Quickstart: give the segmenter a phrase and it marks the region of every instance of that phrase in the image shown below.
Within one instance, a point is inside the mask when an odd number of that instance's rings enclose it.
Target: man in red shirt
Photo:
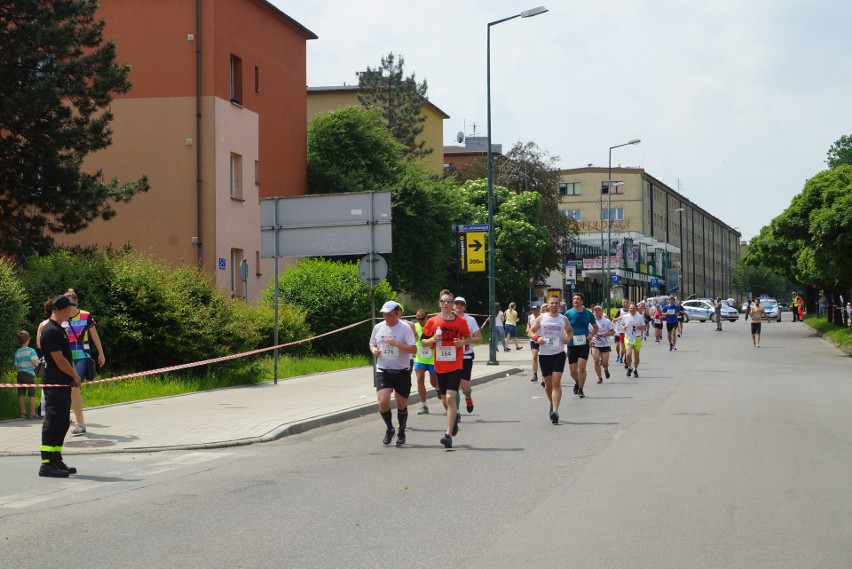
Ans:
[[[446,448],[452,448],[452,438],[458,431],[457,412],[455,398],[460,386],[462,376],[464,347],[471,343],[471,332],[465,319],[454,314],[453,307],[454,295],[446,289],[441,291],[439,298],[440,313],[428,320],[424,327],[421,343],[424,347],[433,347],[435,369],[438,380],[438,390],[445,403],[447,411],[447,431],[440,441]]]

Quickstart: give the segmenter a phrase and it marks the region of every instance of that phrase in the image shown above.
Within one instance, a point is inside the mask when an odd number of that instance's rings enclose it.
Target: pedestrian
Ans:
[[[677,338],[682,336],[684,320],[685,320],[685,310],[683,306],[683,300],[678,300],[677,304],[678,306],[678,317],[677,334]]]
[[[714,305],[713,304],[716,326],[716,331],[722,331],[721,313],[722,305],[722,301],[721,297],[716,297]]]
[[[401,306],[396,302],[391,300],[384,303],[381,309],[383,321],[374,326],[369,342],[370,351],[376,358],[376,387],[379,412],[386,426],[386,432],[382,442],[388,446],[396,433],[398,447],[406,443],[406,431],[408,413],[407,406],[411,388],[410,355],[416,352],[416,340],[410,324],[401,320]],[[392,391],[397,405],[398,433],[393,428],[390,401]]]
[[[455,314],[465,320],[468,326],[470,333],[470,342],[464,346],[464,350],[462,374],[460,384],[460,391],[465,395],[466,409],[468,413],[472,413],[474,409],[474,404],[472,398],[471,378],[474,356],[473,345],[477,345],[482,342],[482,338],[480,328],[474,317],[466,313],[466,301],[464,297],[458,296],[454,299],[453,308]],[[458,411],[460,401],[460,395],[458,391],[456,394],[456,407]],[[457,413],[457,421],[460,421],[460,414]]]
[[[38,363],[38,356],[36,351],[29,346],[31,337],[27,331],[22,330],[17,333],[18,345],[19,346],[14,355],[14,364],[17,370],[17,384],[35,384],[35,367]],[[31,420],[37,418],[36,409],[36,391],[35,387],[17,387],[21,418]],[[26,398],[29,397],[29,413],[26,412]]]
[[[96,326],[96,322],[91,313],[78,308],[68,321],[62,323],[66,330],[72,349],[72,356],[75,368],[82,380],[87,381],[94,379],[95,375],[95,368],[91,347],[93,343],[97,351],[98,364],[101,368],[105,363],[105,357],[103,347]],[[82,395],[79,388],[71,388],[71,398],[75,419],[75,425],[72,430],[72,435],[78,435],[86,432]],[[72,287],[64,294],[77,306],[79,301],[76,292]]]
[[[449,290],[443,289],[439,296],[440,313],[428,320],[425,326],[422,341],[425,346],[434,347],[436,373],[438,380],[438,388],[447,410],[447,431],[439,442],[446,448],[452,448],[453,438],[459,431],[455,401],[456,394],[460,388],[463,366],[463,346],[470,344],[470,331],[466,320],[455,315],[453,311],[454,296]]]
[[[494,309],[492,315],[495,319],[494,321],[495,331],[497,335],[497,341],[501,343],[504,351],[510,351],[506,342],[505,319],[505,315],[501,308],[500,302],[495,303]]]
[[[505,313],[505,331],[507,340],[512,338],[516,350],[521,350],[523,346],[519,346],[518,341],[518,329],[517,331],[518,314],[516,310],[516,303],[511,301]]]
[[[735,302],[734,298],[731,296],[730,296],[726,299],[726,303],[730,308],[734,308]]]
[[[532,360],[532,371],[533,373],[531,382],[536,383],[539,381],[538,372],[539,344],[530,338],[530,345]],[[537,301],[536,301],[531,304],[531,313],[528,317],[528,323],[526,329],[529,330],[534,322],[540,315],[541,304]],[[540,386],[544,387],[545,385],[543,379]]]
[[[754,304],[750,309],[749,314],[751,317],[751,333],[754,347],[759,348],[760,346],[761,330],[762,320],[767,318],[766,311],[760,304],[759,298],[754,300]]]
[[[665,315],[665,319],[667,334],[670,346],[669,351],[676,351],[678,316],[679,312],[683,309],[677,304],[676,304],[674,296],[670,296],[667,305],[663,307],[662,311]]]
[[[629,304],[629,315],[624,317],[621,322],[621,327],[624,329],[626,337],[626,352],[625,361],[627,369],[627,377],[633,376],[638,378],[638,368],[640,361],[640,355],[644,331],[647,326],[643,316],[638,313],[636,304]]]
[[[822,291],[818,301],[818,318],[824,318],[827,312],[828,301],[826,295]]]
[[[600,305],[596,305],[593,310],[598,329],[598,333],[594,336],[591,347],[591,355],[593,359],[596,373],[598,378],[597,383],[599,384],[603,383],[602,370],[608,380],[611,376],[608,367],[611,348],[609,339],[615,335],[614,325],[606,315]]]
[[[46,364],[45,384],[56,384],[60,387],[47,387],[43,389],[46,401],[44,414],[45,418],[42,428],[41,461],[39,476],[46,477],[66,478],[71,474],[76,474],[76,468],[68,467],[63,461],[61,455],[69,423],[71,398],[70,387],[75,386],[79,388],[81,380],[72,363],[71,347],[62,324],[69,318],[76,308],[76,304],[66,296],[62,295],[54,298],[51,302],[51,315],[41,332],[40,341]]]
[[[417,349],[413,368],[417,383],[418,395],[421,403],[421,407],[417,414],[428,414],[429,412],[425,382],[425,376],[428,371],[431,386],[437,390],[437,377],[435,373],[433,352],[432,348],[424,347],[421,342],[423,331],[423,327],[427,318],[427,311],[423,308],[419,308],[416,313],[415,332],[416,345]],[[441,399],[439,393],[437,398]]]
[[[528,334],[539,346],[539,362],[545,385],[545,389],[550,407],[548,415],[553,424],[559,424],[559,407],[562,395],[561,382],[566,359],[567,330],[571,328],[567,317],[559,312],[560,302],[558,296],[553,295],[548,298],[547,312],[540,314],[529,329]]]
[[[798,293],[795,290],[792,294],[792,298],[790,307],[793,318],[792,322],[797,322],[799,319],[798,303],[799,297]]]
[[[574,388],[574,394],[581,398],[585,398],[584,387],[587,374],[587,363],[590,352],[590,342],[593,336],[598,333],[598,327],[593,312],[584,306],[584,294],[577,292],[572,295],[572,308],[566,313],[570,326],[567,352],[568,356],[569,372],[575,383]]]

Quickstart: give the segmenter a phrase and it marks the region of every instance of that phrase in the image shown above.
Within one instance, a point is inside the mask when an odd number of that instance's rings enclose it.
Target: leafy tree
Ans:
[[[833,143],[828,152],[826,161],[830,168],[833,169],[842,164],[852,165],[852,135],[843,135],[842,137]]]
[[[0,258],[0,317],[4,323],[3,329],[0,333],[0,362],[7,362],[18,347],[17,340],[17,332],[22,329],[26,329],[26,315],[29,304],[25,290],[14,266],[6,260]],[[28,330],[31,336],[35,336],[35,327]]]
[[[569,241],[577,236],[577,225],[559,210],[560,199],[559,190],[560,177],[558,165],[560,158],[556,156],[550,156],[548,152],[541,149],[533,142],[525,142],[518,141],[495,168],[494,181],[516,193],[529,192],[537,192],[541,197],[538,223],[547,230],[548,240],[538,272],[543,275],[552,270],[561,270],[567,257]]]
[[[4,220],[4,229],[0,234],[0,252],[20,259],[32,252],[47,252],[53,245],[52,233],[77,233],[98,217],[106,220],[115,215],[113,202],[127,202],[139,191],[147,191],[148,183],[145,177],[122,185],[115,179],[104,181],[102,171],[85,172],[81,169],[86,156],[111,144],[110,122],[114,119],[109,107],[114,93],[126,93],[131,86],[127,78],[129,65],[116,63],[115,44],[103,40],[104,21],[94,18],[98,4],[89,0],[69,0],[55,2],[27,1],[0,1],[0,164],[0,215]]]
[[[539,271],[548,245],[547,229],[539,224],[542,196],[536,192],[516,194],[501,186],[494,186],[495,210],[494,220],[495,242],[495,289],[499,299],[524,299],[527,295],[529,275]],[[458,223],[475,224],[487,222],[487,180],[475,180],[466,182],[454,194]],[[460,276],[460,292],[466,296],[470,308],[481,313],[489,313],[487,277],[485,273],[467,273]]]
[[[381,66],[373,70],[368,66],[366,72],[359,75],[359,88],[361,92],[358,96],[359,101],[365,108],[378,108],[390,131],[402,146],[403,156],[410,158],[418,158],[431,154],[434,149],[425,147],[425,141],[416,139],[422,133],[426,116],[421,112],[427,97],[428,86],[425,80],[420,83],[416,81],[414,72],[409,76],[404,75],[404,59],[401,55],[397,58],[392,52],[381,58]]]
[[[398,144],[385,125],[378,111],[374,109],[368,110],[354,106],[348,106],[315,116],[307,128],[307,167],[308,193],[317,194],[377,190],[387,189],[399,175],[402,163]]]
[[[455,254],[456,239],[451,226],[459,218],[453,197],[458,187],[450,180],[438,180],[413,164],[404,169],[404,173],[392,189],[392,213],[393,253],[387,256],[389,269],[388,279],[394,289],[403,290],[421,299],[434,299],[442,289],[446,287],[455,271]]]

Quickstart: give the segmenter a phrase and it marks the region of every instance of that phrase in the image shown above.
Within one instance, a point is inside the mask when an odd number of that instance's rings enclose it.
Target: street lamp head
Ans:
[[[638,139],[633,139],[627,142],[628,145],[633,145],[637,144],[641,142],[641,140],[637,138]]]
[[[532,17],[549,11],[545,6],[540,6],[538,7],[523,11],[520,13],[520,17],[525,18]]]

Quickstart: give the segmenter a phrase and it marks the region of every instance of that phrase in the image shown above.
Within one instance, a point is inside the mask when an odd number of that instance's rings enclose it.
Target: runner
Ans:
[[[384,320],[374,326],[369,342],[371,352],[376,358],[376,386],[379,411],[387,427],[383,445],[389,445],[395,433],[392,423],[392,413],[390,407],[390,398],[392,390],[397,405],[399,430],[396,445],[400,446],[406,443],[407,406],[411,388],[410,354],[414,354],[417,350],[415,336],[409,323],[401,320],[401,307],[396,301],[387,301],[381,309]]]
[[[553,295],[548,299],[547,312],[539,316],[528,330],[528,334],[539,346],[539,361],[544,381],[546,393],[550,404],[549,417],[553,424],[558,424],[559,418],[558,410],[562,395],[561,380],[564,371],[566,352],[564,347],[567,342],[567,335],[566,331],[569,327],[568,318],[559,312],[560,305],[559,296]]]
[[[642,339],[646,324],[643,316],[637,312],[637,308],[635,304],[630,304],[629,309],[629,315],[622,319],[621,326],[625,331],[626,337],[626,351],[625,361],[627,368],[627,377],[633,376],[638,378],[639,353],[642,345]]]
[[[607,379],[611,377],[608,369],[609,359],[611,349],[610,344],[610,337],[615,335],[614,325],[606,316],[601,306],[597,304],[593,309],[594,314],[598,328],[598,332],[594,337],[591,348],[591,352],[595,367],[595,371],[598,377],[597,384],[603,383],[603,378],[601,374],[601,367]]]
[[[461,381],[463,365],[463,347],[470,342],[470,331],[465,319],[457,317],[453,312],[454,295],[447,289],[441,291],[439,298],[440,313],[429,319],[424,327],[422,342],[424,346],[435,348],[434,363],[438,380],[438,388],[447,410],[447,431],[439,442],[446,448],[452,448],[452,437],[458,433],[457,411],[454,402]]]
[[[622,307],[619,309],[617,317],[612,321],[616,326],[616,336],[615,340],[617,357],[616,359],[616,363],[625,363],[625,368],[627,367],[624,358],[626,351],[624,344],[625,342],[625,334],[619,325],[622,319],[629,314],[629,301],[626,299],[622,299]]]
[[[766,318],[766,311],[760,304],[759,298],[755,298],[753,306],[750,308],[751,324],[751,333],[754,347],[759,348],[760,346],[761,329],[762,325],[762,319]]]
[[[685,320],[685,311],[683,307],[683,300],[678,300],[678,306],[679,310],[678,314],[677,337],[681,337],[682,336],[684,320]]]
[[[429,410],[427,402],[427,394],[425,384],[425,376],[428,371],[431,386],[437,390],[437,377],[435,373],[433,350],[423,346],[421,340],[423,332],[423,327],[427,318],[427,312],[423,307],[416,312],[415,333],[417,351],[415,355],[414,371],[417,382],[418,393],[421,405],[418,414],[428,414]],[[437,398],[441,399],[439,393]]]
[[[663,307],[662,311],[665,313],[665,319],[668,338],[670,346],[669,351],[676,351],[677,332],[678,322],[678,314],[682,309],[675,301],[674,296],[670,296],[667,305]]]
[[[664,318],[661,306],[656,305],[653,313],[652,314],[652,322],[655,333],[655,343],[660,343],[662,336],[663,322]]]
[[[566,314],[571,328],[567,351],[568,355],[569,371],[575,383],[574,394],[581,398],[586,398],[583,390],[587,374],[587,361],[589,357],[590,347],[589,342],[593,336],[598,333],[598,327],[592,312],[584,307],[584,294],[577,292],[572,295],[572,308]],[[590,325],[592,329],[591,335],[589,331]]]
[[[466,301],[463,297],[459,296],[454,299],[454,313],[465,320],[471,333],[470,343],[464,346],[463,366],[460,387],[465,396],[466,406],[467,413],[472,413],[474,409],[474,404],[472,398],[471,378],[474,356],[472,344],[480,344],[482,340],[480,328],[474,317],[466,314]],[[456,405],[457,411],[460,403],[460,396],[458,392],[456,394]],[[457,421],[460,421],[460,414],[457,413]]]
[[[536,383],[538,382],[538,368],[539,346],[536,342],[530,339],[530,346],[532,358],[532,368],[533,374],[531,382]],[[536,301],[531,304],[531,313],[528,317],[528,323],[526,329],[529,330],[534,322],[540,315],[540,303]],[[543,379],[540,385],[545,386]]]

